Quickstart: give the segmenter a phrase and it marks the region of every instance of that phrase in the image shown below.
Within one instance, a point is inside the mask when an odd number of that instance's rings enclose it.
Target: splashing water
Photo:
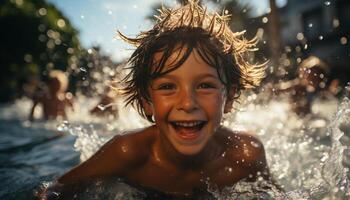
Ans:
[[[280,191],[273,185],[263,180],[259,180],[253,183],[240,182],[231,187],[226,188],[220,192],[208,183],[208,190],[217,199],[250,199],[255,198],[272,199],[345,199],[350,197],[348,175],[348,169],[343,166],[343,153],[346,147],[340,142],[344,134],[342,127],[349,127],[350,101],[346,96],[335,111],[334,107],[339,103],[334,101],[318,102],[313,110],[319,111],[315,116],[302,118],[290,111],[289,104],[285,101],[273,101],[265,102],[254,95],[241,105],[245,107],[234,114],[226,115],[223,122],[224,125],[233,129],[248,129],[254,133],[263,141],[271,173],[276,181],[286,192]],[[125,130],[135,129],[149,125],[146,121],[139,117],[136,111],[130,108],[119,108],[120,118],[115,123],[114,134],[102,135],[94,126],[73,126],[65,122],[58,128],[76,136],[75,149],[81,152],[81,161],[85,160],[95,152],[115,134],[123,134]],[[104,192],[123,194],[119,189],[113,188]],[[133,190],[128,188],[124,195],[131,196],[126,194]],[[333,117],[328,116],[333,113]]]

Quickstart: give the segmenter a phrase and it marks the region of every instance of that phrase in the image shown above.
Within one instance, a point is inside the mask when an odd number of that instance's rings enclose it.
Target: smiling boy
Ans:
[[[64,199],[82,189],[79,184],[91,180],[118,177],[133,185],[161,192],[176,197],[191,197],[196,190],[206,191],[208,183],[216,186],[221,189],[227,186],[231,186],[241,180],[255,181],[259,175],[268,178],[268,172],[263,145],[258,139],[246,133],[230,130],[221,125],[223,113],[231,112],[233,102],[239,95],[242,89],[257,86],[264,75],[265,66],[250,64],[247,60],[247,52],[255,50],[255,40],[250,41],[243,38],[241,33],[234,33],[227,26],[227,17],[209,13],[196,3],[191,2],[177,9],[163,9],[155,26],[149,32],[143,32],[136,38],[129,38],[120,34],[123,39],[137,47],[130,59],[130,72],[125,79],[125,89],[126,103],[134,105],[142,116],[148,119],[153,125],[112,139],[89,159],[61,177],[53,187],[49,188],[46,197],[50,198],[55,190],[57,199]]]

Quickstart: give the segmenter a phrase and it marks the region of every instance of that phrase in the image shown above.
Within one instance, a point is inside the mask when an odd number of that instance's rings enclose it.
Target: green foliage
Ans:
[[[78,31],[72,27],[69,21],[57,8],[43,0],[2,0],[0,4],[0,84],[0,101],[7,101],[11,100],[20,94],[24,83],[29,79],[36,76],[38,78],[46,75],[48,70],[55,68],[65,71],[71,63],[71,57],[80,52],[80,46],[78,38]]]

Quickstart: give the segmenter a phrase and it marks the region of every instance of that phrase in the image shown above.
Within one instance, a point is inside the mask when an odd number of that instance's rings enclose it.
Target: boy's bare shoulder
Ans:
[[[264,168],[266,165],[265,151],[262,142],[258,138],[251,134],[247,132],[239,131],[234,131],[225,129],[223,134],[226,141],[225,142],[227,145],[227,158],[233,162],[239,163],[242,166],[254,168]]]
[[[122,159],[126,159],[130,161],[134,160],[135,161],[140,160],[147,159],[150,154],[150,151],[153,143],[155,139],[155,135],[153,131],[152,133],[151,127],[147,127],[149,128],[140,129],[129,132],[126,133],[122,135],[118,135],[111,139],[106,145],[107,146],[115,153],[119,155]]]

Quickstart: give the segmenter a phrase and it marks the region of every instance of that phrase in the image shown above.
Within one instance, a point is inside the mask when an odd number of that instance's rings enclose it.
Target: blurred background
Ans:
[[[35,85],[46,79],[49,71],[53,69],[58,69],[66,72],[69,77],[70,82],[68,90],[74,94],[79,90],[90,95],[99,90],[97,84],[108,76],[112,77],[116,67],[132,53],[132,48],[121,41],[116,37],[117,29],[129,36],[136,36],[140,30],[145,30],[153,24],[153,16],[161,4],[173,6],[179,1],[129,1],[125,2],[108,0],[101,1],[93,0],[82,1],[42,0],[2,0],[0,6],[0,23],[1,27],[0,36],[1,43],[0,50],[0,102],[10,102],[24,95],[31,95],[30,90],[36,87]],[[227,13],[232,15],[231,27],[235,31],[247,30],[246,37],[251,38],[257,36],[260,40],[259,46],[260,50],[258,59],[270,59],[269,78],[278,80],[289,79],[293,76],[297,66],[302,60],[310,55],[316,55],[328,63],[331,69],[331,79],[338,78],[343,85],[349,80],[350,68],[348,64],[350,60],[350,46],[348,40],[350,29],[350,2],[345,0],[311,0],[307,1],[299,0],[269,0],[262,1],[226,0],[218,1],[214,0],[205,2],[210,8]]]
[[[128,36],[136,36],[141,31],[151,28],[154,23],[154,16],[162,5],[173,7],[184,1],[178,0],[22,0],[0,0],[0,199],[36,199],[39,185],[48,185],[43,181],[51,181],[95,152],[103,143],[116,134],[132,128],[139,128],[148,124],[132,109],[124,108],[114,88],[118,88],[114,80],[118,81],[123,75],[122,68],[134,49],[119,39],[116,35],[117,30]],[[337,113],[349,113],[350,104],[349,100],[340,103],[343,96],[349,91],[345,88],[350,80],[350,0],[203,0],[199,3],[207,5],[209,9],[231,15],[230,25],[233,31],[246,31],[245,37],[249,39],[257,36],[259,50],[251,59],[260,62],[268,61],[267,75],[263,85],[267,85],[264,95],[257,95],[258,90],[243,95],[235,116],[229,116],[224,125],[236,128],[237,124],[248,127],[261,138],[266,147],[267,157],[272,172],[288,191],[296,190],[301,191],[311,185],[319,185],[321,171],[316,167],[329,165],[326,171],[337,175],[333,182],[327,179],[327,184],[333,183],[321,194],[328,194],[340,191],[348,186],[337,183],[346,183],[342,161],[327,158],[341,159],[343,151],[350,157],[350,151],[345,151],[343,146],[338,144],[340,136],[334,140],[328,130],[335,129],[350,133],[349,116],[339,116],[335,119],[330,118]],[[322,63],[312,58],[311,63],[321,66],[322,72],[308,71],[308,73],[323,79],[319,85],[326,93],[316,92],[318,85],[309,91],[310,85],[302,84],[302,77],[311,78],[300,73],[301,66],[310,56],[317,57]],[[288,88],[292,88],[286,101],[272,100],[277,95],[270,92],[284,93]],[[332,154],[327,154],[332,146],[337,148]],[[346,145],[350,144],[350,137],[344,139]],[[337,199],[347,199],[343,194]],[[345,160],[350,167],[350,159]],[[348,120],[343,127],[343,120]],[[322,199],[317,196],[312,199]]]

